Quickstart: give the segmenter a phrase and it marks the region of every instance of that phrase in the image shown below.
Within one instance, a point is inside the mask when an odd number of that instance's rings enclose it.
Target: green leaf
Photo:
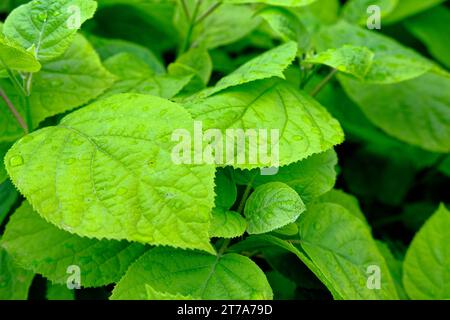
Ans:
[[[450,213],[443,204],[437,210],[419,231],[415,236],[407,252],[403,265],[404,271],[403,282],[408,296],[412,299],[424,299],[439,300],[450,299]]]
[[[401,1],[397,0],[351,0],[346,2],[342,8],[341,14],[342,18],[343,18],[349,22],[365,26],[368,19],[370,15],[367,11],[369,7],[373,5],[378,6],[381,12],[381,22],[383,22],[384,18],[392,12],[393,12],[397,5]]]
[[[383,22],[391,24],[397,22],[406,18],[407,17],[417,14],[430,8],[441,3],[445,2],[445,0],[401,0],[392,12],[392,13],[385,18]]]
[[[357,103],[368,119],[387,133],[401,140],[430,151],[441,152],[450,152],[450,79],[430,72],[418,78],[391,85],[374,85],[364,84],[345,77],[338,77],[347,94]]]
[[[169,99],[173,97],[177,94],[188,84],[193,75],[179,76],[173,76],[165,74],[155,74],[153,70],[143,61],[139,58],[129,53],[120,53],[104,61],[104,65],[111,73],[118,77],[118,81],[102,95],[102,98],[108,97],[115,94],[122,93],[138,93],[149,94]]]
[[[307,210],[299,219],[300,238],[301,246],[343,299],[398,299],[395,287],[384,258],[378,250],[376,244],[367,227],[362,221],[351,214],[342,206],[329,203],[310,205]],[[379,268],[381,274],[380,283],[380,289],[371,289],[367,286],[370,274],[366,273],[369,266],[375,266]]]
[[[302,200],[295,190],[283,183],[279,182],[270,182],[255,189],[248,199],[245,206],[244,213],[248,223],[247,232],[250,234],[257,234],[266,233],[282,227],[290,223],[295,222],[302,212],[306,210],[305,206]]]
[[[297,89],[282,81],[267,80],[254,82],[231,88],[208,98],[185,104],[186,109],[193,115],[194,120],[201,121],[204,130],[212,128],[220,130],[225,137],[227,129],[242,129],[246,130],[259,129],[266,129],[268,138],[272,133],[279,133],[279,139],[272,140],[273,149],[279,147],[279,161],[278,165],[283,166],[304,159],[313,154],[322,152],[342,142],[343,134],[338,122],[331,117],[322,106],[304,92]],[[230,156],[227,162],[235,167],[249,169],[269,165],[274,163],[273,159],[276,155],[276,151],[271,153],[269,148],[267,156],[271,159],[264,159],[259,153],[259,159],[250,159],[244,163],[238,159],[244,155],[238,152],[234,158]],[[248,143],[245,150],[246,159],[250,154]],[[218,155],[225,159],[225,151]]]
[[[433,69],[439,68],[430,61],[424,58],[414,51],[403,46],[394,40],[373,31],[367,30],[350,24],[344,21],[340,21],[335,25],[324,27],[316,37],[317,45],[321,51],[333,48],[339,48],[345,45],[351,45],[355,46],[366,47],[375,54],[373,58],[372,66],[364,78],[364,82],[379,84],[395,83],[418,77]]]
[[[214,204],[214,167],[207,165],[176,165],[171,159],[171,153],[176,144],[170,138],[175,129],[185,129],[192,133],[193,124],[190,115],[179,105],[157,97],[134,94],[122,94],[101,100],[65,117],[58,126],[41,129],[19,140],[6,155],[7,170],[14,183],[27,198],[40,215],[66,231],[89,237],[136,241],[157,245],[167,245],[213,251],[209,241],[210,212]]]
[[[235,238],[243,235],[247,227],[247,223],[245,219],[237,212],[233,211],[229,211],[222,208],[214,208],[212,212],[212,219],[210,229],[210,236],[212,237],[231,238]]]
[[[147,296],[147,300],[197,300],[191,296],[185,296],[178,293],[174,294],[164,292],[160,292],[155,290],[150,286],[146,285]]]
[[[7,38],[2,34],[0,34],[0,72],[7,68],[20,71],[27,72],[36,72],[40,70],[41,66],[32,53],[27,51],[15,42]]]
[[[42,275],[56,284],[65,284],[68,277],[67,268],[72,265],[78,266],[81,271],[81,286],[86,287],[95,287],[117,282],[126,271],[130,264],[145,252],[146,248],[142,244],[115,241],[91,239],[80,237],[59,229],[42,218],[32,209],[28,202],[24,202],[20,208],[13,214],[7,226],[1,243],[3,247],[20,266]]]
[[[238,184],[248,184],[255,175],[253,186],[258,186],[270,182],[279,181],[288,185],[296,191],[306,203],[332,189],[335,184],[337,174],[335,169],[338,160],[335,150],[330,150],[319,154],[315,154],[301,161],[290,164],[291,165],[281,167],[276,175],[268,175],[264,176],[260,175],[255,171],[246,171],[235,170],[235,178]]]
[[[229,177],[225,171],[219,168],[216,173],[215,182],[215,192],[216,196],[215,201],[215,206],[218,208],[222,208],[227,209],[231,208],[236,201],[237,197],[237,189],[236,185],[233,180]]]
[[[212,88],[207,89],[194,97],[198,99],[207,97],[231,87],[251,82],[256,80],[260,80],[275,77],[285,79],[283,72],[292,62],[295,59],[297,51],[297,44],[291,41],[262,54],[251,60],[246,63],[229,75],[223,78]]]
[[[310,43],[310,36],[308,32],[305,27],[297,16],[288,10],[284,8],[278,7],[267,7],[258,12],[258,15],[262,17],[282,40],[287,42],[289,41],[293,41],[298,44],[299,49],[303,52],[307,50]]]
[[[350,45],[345,45],[336,49],[330,49],[321,52],[314,56],[304,60],[305,63],[318,64],[324,64],[344,73],[350,74],[360,79],[363,79],[371,69],[374,57],[374,53],[365,47],[354,46]]]
[[[111,299],[143,299],[147,298],[146,284],[156,291],[169,294],[208,300],[224,299],[239,300],[245,300],[256,299],[261,300],[272,299],[272,291],[264,274],[255,263],[248,258],[234,253],[215,256],[193,251],[187,251],[165,248],[157,248],[149,251],[133,264],[114,290]]]
[[[6,180],[0,184],[0,225],[1,225],[7,216],[10,211],[12,207],[16,202],[18,198],[18,193],[10,181],[11,180]]]
[[[47,300],[75,300],[75,295],[74,290],[68,289],[66,285],[54,284],[49,281],[47,283],[47,289],[46,296]]]
[[[295,296],[296,284],[292,281],[280,273],[275,271],[269,271],[266,275],[271,286],[274,292],[274,300],[295,300]]]
[[[448,21],[450,21],[450,10],[443,6],[438,6],[423,13],[410,18],[405,21],[406,28],[426,45],[431,55],[448,68],[450,68],[450,56],[448,53],[450,50],[450,34],[448,31]]]
[[[77,35],[69,49],[61,56],[54,60],[44,63],[41,72],[34,74],[32,92],[30,97],[31,111],[33,122],[33,127],[37,127],[40,122],[48,117],[82,106],[98,96],[111,86],[115,79],[102,65],[95,51],[82,36]],[[23,131],[19,126],[1,99],[0,104],[0,121],[6,121],[3,131],[0,135],[0,140],[13,140],[23,135]],[[25,115],[23,102],[17,91],[5,80],[1,84],[16,107]]]
[[[0,300],[26,300],[28,296],[28,291],[31,285],[32,281],[34,277],[34,273],[25,270],[19,267],[12,259],[4,249],[0,247]]]
[[[402,283],[403,267],[402,268],[403,261],[394,256],[387,244],[381,241],[376,241],[378,249],[383,256],[385,260],[393,279],[396,286],[397,292],[401,300],[407,300],[408,298]]]
[[[90,0],[58,0],[48,1],[34,0],[17,8],[11,12],[5,21],[3,31],[6,36],[13,39],[26,49],[33,48],[35,56],[42,62],[52,60],[65,52],[72,42],[75,35],[81,24],[92,17],[97,7],[97,2]]]
[[[318,0],[222,0],[222,2],[238,4],[251,3],[260,3],[279,6],[297,7],[309,5]]]

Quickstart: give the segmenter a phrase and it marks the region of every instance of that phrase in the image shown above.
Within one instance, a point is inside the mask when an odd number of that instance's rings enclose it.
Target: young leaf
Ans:
[[[344,21],[337,22],[337,24],[323,28],[317,36],[316,39],[319,49],[324,50],[334,48],[339,48],[345,45],[351,45],[355,46],[366,47],[375,54],[373,58],[372,66],[363,80],[368,83],[386,84],[399,82],[418,77],[433,69],[439,68],[430,61],[424,58],[414,51],[381,34],[352,25]]]
[[[367,226],[359,219],[350,214],[345,208],[339,205],[329,203],[310,205],[307,211],[299,219],[300,238],[301,246],[313,262],[320,270],[343,299],[398,299],[395,286],[383,256],[379,252]],[[380,273],[380,278],[374,278],[374,286],[378,288],[375,282],[379,281],[379,290],[369,287],[370,274],[368,273],[369,267],[375,267]],[[378,276],[373,273],[373,277]]]
[[[228,211],[222,208],[214,208],[212,212],[212,219],[210,229],[210,236],[212,237],[231,238],[235,238],[243,235],[247,227],[247,223],[245,219],[237,212],[233,211]]]
[[[173,97],[177,94],[188,84],[193,75],[179,76],[173,76],[165,74],[155,74],[153,70],[143,61],[137,57],[129,53],[120,53],[104,61],[105,67],[113,74],[119,78],[110,89],[108,89],[102,96],[102,98],[108,97],[115,94],[122,93],[140,93],[153,95],[168,99]]]
[[[179,105],[157,97],[134,94],[122,94],[101,100],[65,117],[58,126],[41,129],[22,139],[13,146],[6,156],[7,170],[16,186],[44,218],[65,230],[82,236],[112,239],[124,239],[157,245],[167,245],[213,251],[209,241],[210,212],[214,204],[214,167],[207,165],[176,165],[171,158],[172,149],[177,145],[170,138],[175,129],[193,130],[193,123],[189,114]]]
[[[28,296],[28,292],[35,274],[25,270],[19,267],[12,259],[4,249],[0,247],[0,300],[26,300]]]
[[[34,211],[28,202],[24,202],[20,208],[13,214],[7,226],[1,243],[15,261],[25,268],[42,275],[53,282],[59,284],[65,284],[68,276],[67,268],[72,265],[78,266],[82,274],[81,285],[85,287],[95,287],[117,282],[126,271],[130,264],[145,252],[146,248],[142,244],[114,241],[90,239],[84,238],[59,229],[42,218]]]
[[[349,45],[345,45],[336,49],[329,49],[304,60],[305,63],[318,64],[322,64],[327,65],[342,72],[350,74],[360,79],[363,79],[369,71],[372,65],[374,57],[374,53],[365,47],[361,47]]]
[[[343,134],[338,122],[331,117],[322,106],[304,92],[300,91],[283,81],[271,80],[263,80],[231,88],[208,98],[185,104],[187,109],[197,121],[202,121],[204,130],[211,128],[220,129],[226,136],[226,129],[254,129],[263,128],[267,130],[278,130],[279,136],[279,165],[283,166],[304,159],[309,156],[329,149],[343,140]],[[235,157],[230,163],[233,167],[249,169],[268,165],[268,163],[261,159],[261,155],[256,163],[241,163]],[[249,155],[248,145],[245,154]],[[225,150],[221,155],[225,158]]]
[[[19,45],[13,41],[7,38],[2,34],[0,34],[0,72],[7,68],[12,70],[16,70],[26,72],[36,72],[40,70],[41,66],[32,53],[27,51]]]
[[[242,299],[246,300],[255,299],[265,300],[272,299],[272,291],[264,274],[255,263],[246,257],[234,253],[215,256],[193,251],[187,251],[165,248],[156,248],[149,251],[134,263],[113,291],[112,299],[147,299],[146,284],[155,291],[176,296],[192,297],[198,299],[212,300],[221,299]]]
[[[369,120],[389,134],[401,140],[427,150],[446,153],[450,151],[450,78],[432,73],[428,73],[418,78],[391,85],[372,85],[361,83],[346,77],[339,77],[340,82],[349,96],[357,103]]]
[[[3,32],[6,36],[18,42],[23,48],[28,49],[33,47],[35,56],[42,62],[48,61],[53,59],[64,53],[71,43],[77,31],[84,22],[92,17],[97,7],[97,2],[90,0],[56,0],[48,1],[35,0],[18,7],[10,13],[4,23]]]
[[[255,190],[248,199],[245,206],[244,213],[248,223],[247,230],[249,234],[257,234],[266,233],[282,227],[297,220],[301,213],[306,209],[302,200],[295,190],[283,183],[279,182],[272,182],[263,185],[255,189]]]
[[[297,51],[297,44],[291,41],[262,54],[251,60],[246,63],[229,75],[223,78],[212,88],[207,89],[194,97],[198,99],[207,97],[231,87],[251,82],[256,80],[260,80],[275,77],[285,79],[283,72],[292,62],[295,59]]]
[[[426,299],[439,300],[450,299],[450,217],[450,213],[443,204],[437,210],[419,231],[415,236],[407,252],[403,266],[404,270],[403,281],[408,296],[412,299]]]

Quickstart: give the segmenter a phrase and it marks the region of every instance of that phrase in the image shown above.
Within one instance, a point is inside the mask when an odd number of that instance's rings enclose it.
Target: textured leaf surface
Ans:
[[[339,48],[345,45],[351,45],[355,46],[366,47],[375,54],[373,59],[372,66],[364,79],[368,83],[391,83],[400,82],[420,76],[436,67],[432,62],[424,58],[414,51],[401,45],[394,40],[370,30],[366,30],[357,26],[354,26],[344,21],[341,21],[335,25],[324,27],[318,35],[316,39],[318,45],[321,50],[333,48]]]
[[[174,295],[190,296],[196,298],[209,300],[222,299],[272,299],[272,291],[264,274],[255,263],[246,257],[236,254],[228,254],[216,256],[190,251],[162,248],[157,248],[151,250],[132,265],[127,273],[117,285],[113,292],[112,299],[145,299],[147,295],[145,283],[156,291]]]
[[[283,183],[279,182],[272,182],[263,185],[255,189],[255,190],[248,199],[245,206],[244,213],[248,223],[247,230],[249,234],[257,234],[269,232],[282,227],[297,220],[301,213],[306,210],[304,203],[294,189]]]
[[[367,227],[361,220],[355,217],[340,205],[327,203],[309,206],[307,211],[299,218],[299,225],[301,246],[343,299],[398,299],[395,287],[384,258],[378,250],[376,244]],[[366,269],[371,265],[379,266],[381,273],[381,290],[372,290],[367,287],[368,274]]]
[[[34,0],[17,8],[10,13],[5,22],[3,29],[4,34],[8,37],[18,42],[22,47],[26,49],[34,47],[34,52],[39,61],[48,61],[64,53],[71,43],[75,34],[83,22],[92,17],[96,9],[97,5],[95,1],[89,0],[56,0],[48,1]]]
[[[135,241],[207,250],[211,251],[208,234],[211,210],[214,204],[214,170],[213,166],[175,165],[171,159],[171,152],[175,144],[170,140],[173,130],[183,128],[192,132],[193,124],[189,114],[178,105],[160,98],[135,94],[123,94],[102,100],[71,114],[63,119],[59,126],[46,128],[35,132],[16,143],[6,156],[7,169],[14,183],[43,217],[63,229],[82,236]]]
[[[296,56],[297,50],[297,44],[291,41],[262,54],[251,60],[246,63],[229,75],[221,79],[215,86],[204,91],[199,94],[198,98],[207,97],[230,87],[252,82],[252,81],[265,79],[273,77],[277,77],[285,79],[283,72],[292,62]]]
[[[450,213],[443,204],[437,210],[419,231],[415,236],[407,252],[403,265],[404,271],[403,282],[408,296],[412,299],[450,299]]]
[[[184,88],[188,84],[193,75],[179,76],[173,76],[165,74],[155,74],[153,70],[142,60],[130,53],[120,53],[108,59],[104,62],[105,67],[113,74],[119,78],[114,85],[105,92],[101,97],[106,97],[120,93],[138,93],[154,95],[169,99],[173,97]]]
[[[329,49],[318,54],[311,58],[305,59],[305,63],[320,64],[327,65],[342,72],[350,74],[360,79],[364,78],[371,68],[374,56],[374,53],[365,47],[361,47],[348,45],[345,45],[336,49]]]
[[[243,235],[247,227],[247,223],[245,219],[237,212],[233,211],[229,211],[222,208],[215,208],[212,212],[212,219],[210,229],[210,236],[212,237],[231,238],[235,238]]]
[[[205,99],[201,99],[197,102],[184,105],[192,114],[195,120],[202,121],[204,130],[211,128],[222,130],[224,137],[228,128],[278,130],[279,136],[279,164],[283,166],[303,159],[313,154],[322,152],[343,141],[343,133],[338,122],[332,118],[322,106],[305,93],[296,89],[285,82],[268,80],[269,81],[258,81],[232,88]],[[258,164],[240,164],[238,159],[233,159],[233,166],[249,169],[266,165],[268,163],[260,160]],[[221,154],[225,157],[226,151]],[[249,155],[248,149],[245,156]]]
[[[27,201],[12,215],[2,239],[2,247],[13,257],[15,261],[23,267],[44,276],[55,283],[65,284],[68,276],[67,268],[72,265],[76,265],[80,267],[82,277],[81,282],[82,287],[95,287],[117,282],[126,271],[130,264],[145,252],[146,248],[142,244],[114,241],[90,239],[81,237],[59,229],[42,218],[32,209]]]
[[[25,72],[37,72],[41,68],[40,64],[32,53],[27,51],[19,45],[13,41],[7,38],[2,34],[0,34],[0,72],[7,67],[13,70],[17,70]]]
[[[391,85],[372,85],[364,84],[348,78],[340,77],[340,81],[348,95],[357,103],[369,120],[389,134],[408,143],[419,146],[429,151],[444,152],[450,152],[450,78],[429,73],[418,78]]]
[[[12,259],[4,249],[0,247],[0,300],[26,300],[28,296],[28,291],[34,277],[34,273],[25,270],[19,267]]]

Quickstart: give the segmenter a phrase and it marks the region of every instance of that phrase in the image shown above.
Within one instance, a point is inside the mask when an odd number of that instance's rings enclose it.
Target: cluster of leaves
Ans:
[[[74,299],[74,292],[65,288],[68,266],[80,267],[82,289],[76,291],[79,299],[87,292],[97,298],[126,299],[450,299],[450,213],[444,205],[449,200],[450,140],[449,12],[442,0],[349,0],[342,4],[336,0],[58,0],[7,1],[0,4],[6,18],[0,26],[0,153],[5,163],[0,165],[0,299],[21,299],[43,295],[48,299]],[[280,168],[276,175],[260,175],[263,164],[173,164],[171,133],[180,128],[192,133],[194,121],[201,121],[204,129],[279,129]],[[383,30],[366,29],[367,8],[371,3],[381,7]],[[378,271],[381,286],[374,288],[367,284],[373,265]]]

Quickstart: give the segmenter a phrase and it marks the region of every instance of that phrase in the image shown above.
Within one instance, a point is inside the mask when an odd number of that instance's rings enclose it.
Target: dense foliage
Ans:
[[[450,213],[446,206],[450,201],[450,12],[443,0],[80,0],[4,0],[0,2],[3,21],[0,26],[0,154],[4,161],[0,166],[0,299],[416,299],[450,299]],[[258,133],[273,157],[263,157],[261,149],[252,157],[251,139],[231,149],[218,140],[235,133]],[[176,144],[188,136],[189,147]]]

